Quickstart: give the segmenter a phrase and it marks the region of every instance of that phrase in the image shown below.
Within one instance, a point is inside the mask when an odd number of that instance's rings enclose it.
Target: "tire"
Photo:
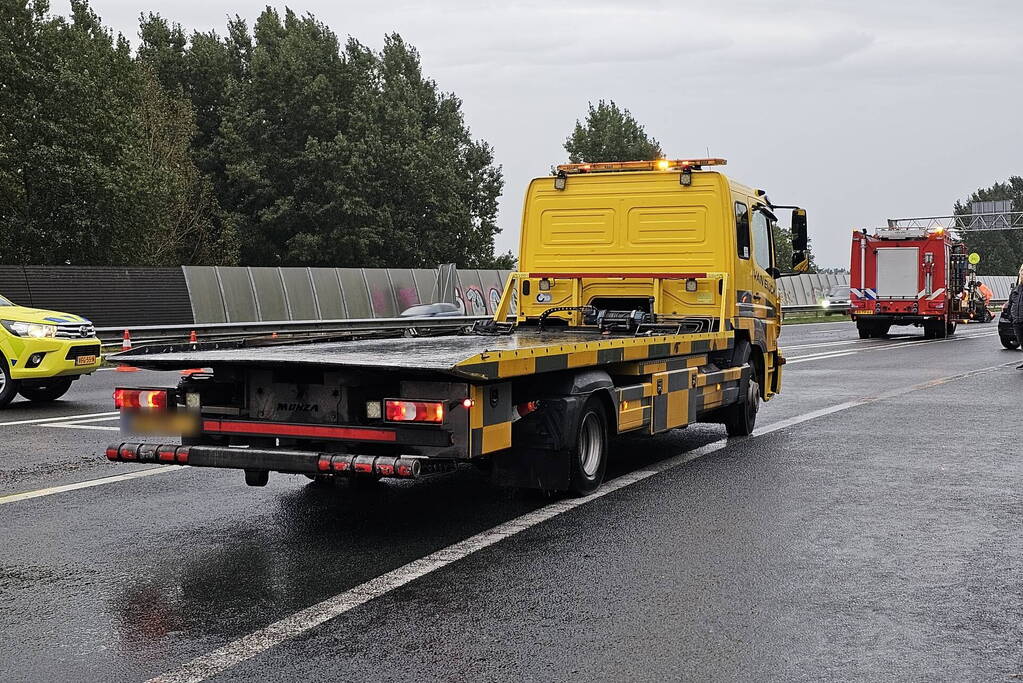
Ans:
[[[724,423],[729,437],[737,437],[748,436],[753,433],[760,402],[760,389],[755,377],[751,376],[747,384],[747,392],[741,401],[725,409],[724,414]]]
[[[12,378],[7,362],[3,355],[0,355],[0,409],[7,406],[19,392],[20,382]]]
[[[21,396],[32,402],[39,403],[43,403],[55,401],[67,393],[72,384],[73,380],[65,377],[66,378],[53,378],[36,383],[28,384],[23,383],[19,390]]]
[[[858,334],[860,339],[867,339],[871,338],[872,332],[872,326],[866,323],[862,323],[858,321],[857,324],[857,328]]]
[[[576,495],[587,495],[597,490],[602,483],[606,472],[609,444],[607,418],[603,405],[597,397],[591,396],[584,406],[576,429],[574,444],[570,452],[570,476],[569,491]]]
[[[1007,349],[1014,350],[1019,347],[1019,343],[1016,339],[1004,336],[1000,336],[1000,340],[1003,347]]]
[[[874,336],[878,338],[886,338],[889,334],[891,325],[883,325],[878,328],[874,330]]]

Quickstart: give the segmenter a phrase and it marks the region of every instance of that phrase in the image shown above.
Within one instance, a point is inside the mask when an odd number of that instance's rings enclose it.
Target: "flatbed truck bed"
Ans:
[[[630,334],[594,334],[592,330],[559,330],[543,331],[528,328],[501,335],[472,334],[384,339],[365,339],[229,349],[191,350],[186,347],[141,347],[137,350],[114,355],[111,359],[154,370],[173,370],[227,366],[258,366],[273,367],[302,366],[326,369],[355,369],[444,375],[471,380],[509,378],[581,367],[604,366],[629,361],[647,360],[727,349],[733,334],[729,332],[637,336]]]

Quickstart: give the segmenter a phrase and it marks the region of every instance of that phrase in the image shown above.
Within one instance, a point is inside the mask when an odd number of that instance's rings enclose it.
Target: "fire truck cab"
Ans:
[[[857,326],[860,338],[873,338],[886,336],[893,325],[911,325],[923,328],[926,338],[942,338],[954,333],[962,302],[958,295],[963,289],[968,267],[965,247],[943,228],[920,228],[890,227],[871,231],[864,229],[854,231],[852,236],[850,278],[850,313]]]

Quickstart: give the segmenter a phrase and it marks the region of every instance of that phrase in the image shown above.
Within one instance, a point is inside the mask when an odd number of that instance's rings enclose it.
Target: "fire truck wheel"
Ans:
[[[19,390],[19,381],[12,379],[6,360],[2,354],[0,354],[0,408],[3,408],[11,402]]]
[[[584,406],[577,428],[575,444],[570,452],[571,464],[571,473],[569,491],[577,495],[587,495],[598,489],[603,480],[607,465],[609,442],[606,413],[599,399],[592,396]]]
[[[857,328],[858,334],[860,339],[869,339],[871,336],[871,328],[864,324],[857,323]]]
[[[726,408],[723,416],[727,434],[732,437],[745,436],[751,435],[754,429],[760,401],[760,388],[755,376],[751,376],[748,381],[746,394],[741,401]]]

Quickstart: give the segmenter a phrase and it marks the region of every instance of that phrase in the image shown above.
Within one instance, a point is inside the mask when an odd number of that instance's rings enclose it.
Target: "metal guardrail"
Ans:
[[[248,337],[276,335],[283,338],[302,336],[309,337],[342,333],[383,331],[410,328],[435,330],[456,328],[471,325],[477,321],[489,319],[491,316],[433,316],[429,317],[411,317],[267,322],[223,323],[196,325],[113,327],[97,328],[96,333],[105,347],[118,347],[122,343],[125,330],[129,332],[133,346],[142,344],[171,342],[188,340],[193,331],[200,342],[223,341]]]
[[[409,317],[265,322],[223,323],[163,326],[105,327],[95,329],[105,349],[112,352],[120,348],[125,328],[129,331],[133,345],[187,341],[193,331],[201,342],[233,340],[252,337],[276,335],[283,338],[327,336],[332,334],[410,329],[439,330],[456,328],[471,325],[477,321],[490,319],[491,316],[433,316],[429,317]],[[781,307],[784,315],[831,312],[843,315],[848,313],[849,305],[836,305],[826,309],[818,305],[786,305]],[[992,300],[991,304],[1001,304],[1005,301]]]

